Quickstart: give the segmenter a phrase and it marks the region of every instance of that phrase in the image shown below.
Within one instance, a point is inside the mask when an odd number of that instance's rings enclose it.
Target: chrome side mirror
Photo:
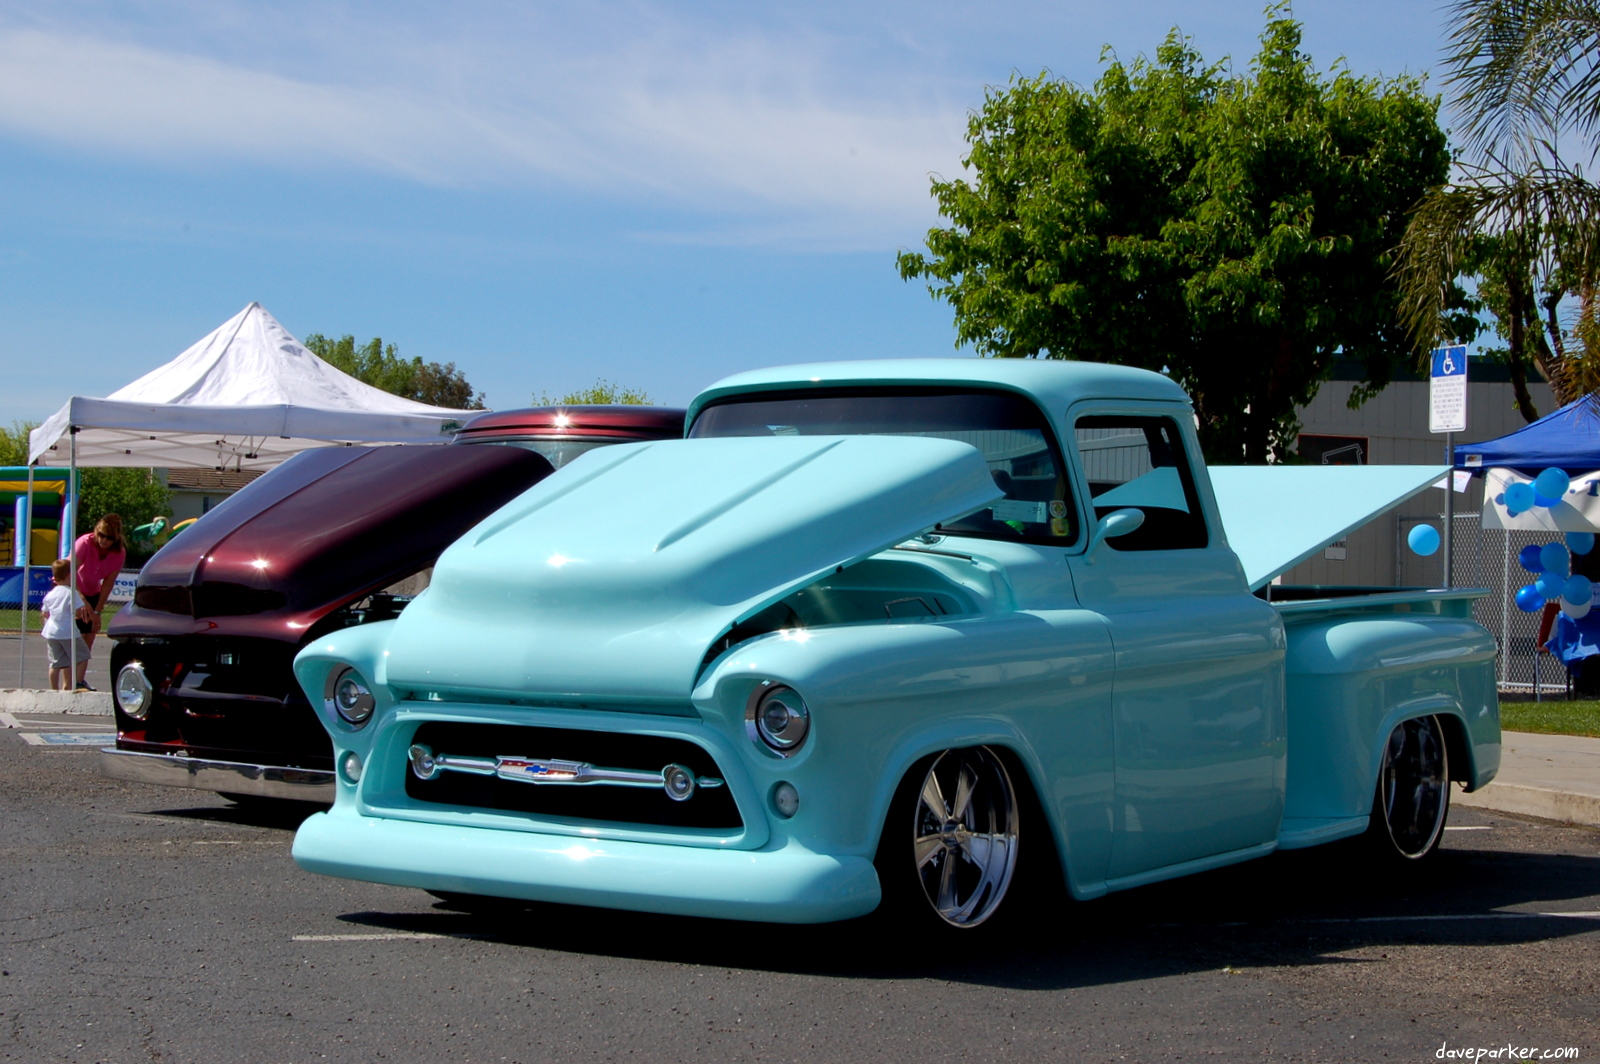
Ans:
[[[1131,533],[1141,527],[1145,520],[1145,511],[1135,508],[1124,508],[1113,511],[1101,518],[1097,524],[1085,552],[1085,564],[1092,564],[1097,551],[1106,539]]]

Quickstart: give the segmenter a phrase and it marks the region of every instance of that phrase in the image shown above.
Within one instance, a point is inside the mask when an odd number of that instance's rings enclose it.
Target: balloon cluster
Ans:
[[[1593,583],[1582,575],[1571,575],[1571,554],[1586,555],[1595,547],[1596,537],[1590,533],[1567,533],[1565,546],[1559,542],[1526,545],[1519,553],[1519,562],[1525,570],[1538,575],[1536,581],[1515,591],[1514,599],[1518,607],[1527,612],[1539,611],[1548,603],[1559,600],[1562,611],[1575,620],[1590,612],[1594,591]]]
[[[1510,517],[1515,517],[1536,507],[1550,508],[1559,505],[1570,487],[1570,478],[1564,470],[1550,467],[1541,472],[1531,483],[1520,482],[1509,485],[1501,496],[1496,499],[1505,506]]]

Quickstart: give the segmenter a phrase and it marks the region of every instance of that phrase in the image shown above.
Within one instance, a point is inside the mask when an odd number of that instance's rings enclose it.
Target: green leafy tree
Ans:
[[[973,180],[934,180],[933,195],[950,226],[929,231],[926,254],[908,251],[897,256],[901,277],[928,279],[930,292],[953,306],[958,340],[989,356],[1067,358],[1128,364],[1168,373],[1189,391],[1196,405],[1202,443],[1212,460],[1260,462],[1285,454],[1297,431],[1294,410],[1312,399],[1339,354],[1362,362],[1367,379],[1358,401],[1382,387],[1410,353],[1388,273],[1410,206],[1447,175],[1448,155],[1434,100],[1411,77],[1380,81],[1337,70],[1320,75],[1300,48],[1300,26],[1273,7],[1248,76],[1234,76],[1225,64],[1208,64],[1175,29],[1155,55],[1124,64],[1112,54],[1092,91],[1042,75],[990,91],[967,131]]]
[[[1519,410],[1530,422],[1538,416],[1525,385],[1530,366],[1538,368],[1562,404],[1600,389],[1600,335],[1595,296],[1600,279],[1600,189],[1560,158],[1557,141],[1564,135],[1587,142],[1593,154],[1600,143],[1600,0],[1457,0],[1450,8],[1449,84],[1464,122],[1469,153],[1454,181],[1432,190],[1416,209],[1399,250],[1396,275],[1404,294],[1403,315],[1416,347],[1423,352],[1445,339],[1464,338],[1447,312],[1451,292],[1464,278],[1479,292],[1479,307],[1493,315],[1492,329],[1506,344],[1495,352],[1510,366]]]
[[[0,466],[25,466],[28,460],[29,436],[32,430],[38,427],[38,423],[32,422],[14,421],[9,429],[0,427]]]
[[[80,498],[75,521],[77,536],[90,531],[103,514],[115,513],[121,516],[125,532],[129,535],[129,566],[138,566],[153,553],[152,545],[133,540],[130,534],[134,528],[148,523],[158,516],[170,516],[170,493],[165,483],[151,468],[94,468],[79,469]]]
[[[554,398],[542,391],[534,395],[532,401],[537,406],[584,405],[653,405],[652,401],[644,391],[622,386],[601,378],[592,386]]]
[[[483,392],[475,393],[464,375],[453,363],[424,362],[420,357],[402,359],[395,344],[385,344],[377,337],[358,347],[353,335],[347,334],[336,340],[319,333],[312,333],[303,340],[304,346],[336,368],[363,382],[401,397],[432,405],[456,409],[484,409]]]

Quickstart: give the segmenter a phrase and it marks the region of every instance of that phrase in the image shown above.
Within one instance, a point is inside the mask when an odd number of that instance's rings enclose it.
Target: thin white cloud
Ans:
[[[139,45],[25,30],[0,33],[0,123],[12,131],[102,150],[191,163],[219,157],[243,158],[293,169],[311,168],[337,162],[396,172],[415,179],[437,183],[458,181],[496,147],[480,116],[396,87],[355,87],[309,83],[194,56],[154,50]],[[518,144],[518,156],[541,171],[560,176],[574,146],[562,143],[560,130],[548,127]]]
[[[0,27],[0,130],[101,152],[184,166],[245,162],[299,171],[349,167],[444,186],[521,185],[577,188],[643,205],[664,204],[727,216],[729,233],[829,232],[828,240],[883,236],[929,220],[928,171],[954,171],[961,152],[966,106],[943,101],[934,90],[868,84],[819,38],[713,35],[659,22],[596,51],[566,48],[559,33],[503,42],[485,38],[428,42],[386,38],[398,61],[348,68],[345,83],[312,79],[293,63],[289,73],[257,68],[223,52],[89,36],[76,27]]]

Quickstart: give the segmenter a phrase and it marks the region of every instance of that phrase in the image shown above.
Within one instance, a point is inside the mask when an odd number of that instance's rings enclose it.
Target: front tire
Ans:
[[[1406,862],[1422,861],[1439,848],[1448,811],[1450,796],[1448,754],[1443,727],[1436,715],[1403,721],[1392,730],[1385,744],[1367,836],[1374,848],[1385,858]]]
[[[918,763],[903,781],[892,804],[878,852],[878,869],[890,918],[960,930],[974,929],[995,916],[1011,891],[1016,873],[1019,837],[1019,803],[1017,790],[1001,758],[987,747],[949,750]]]

